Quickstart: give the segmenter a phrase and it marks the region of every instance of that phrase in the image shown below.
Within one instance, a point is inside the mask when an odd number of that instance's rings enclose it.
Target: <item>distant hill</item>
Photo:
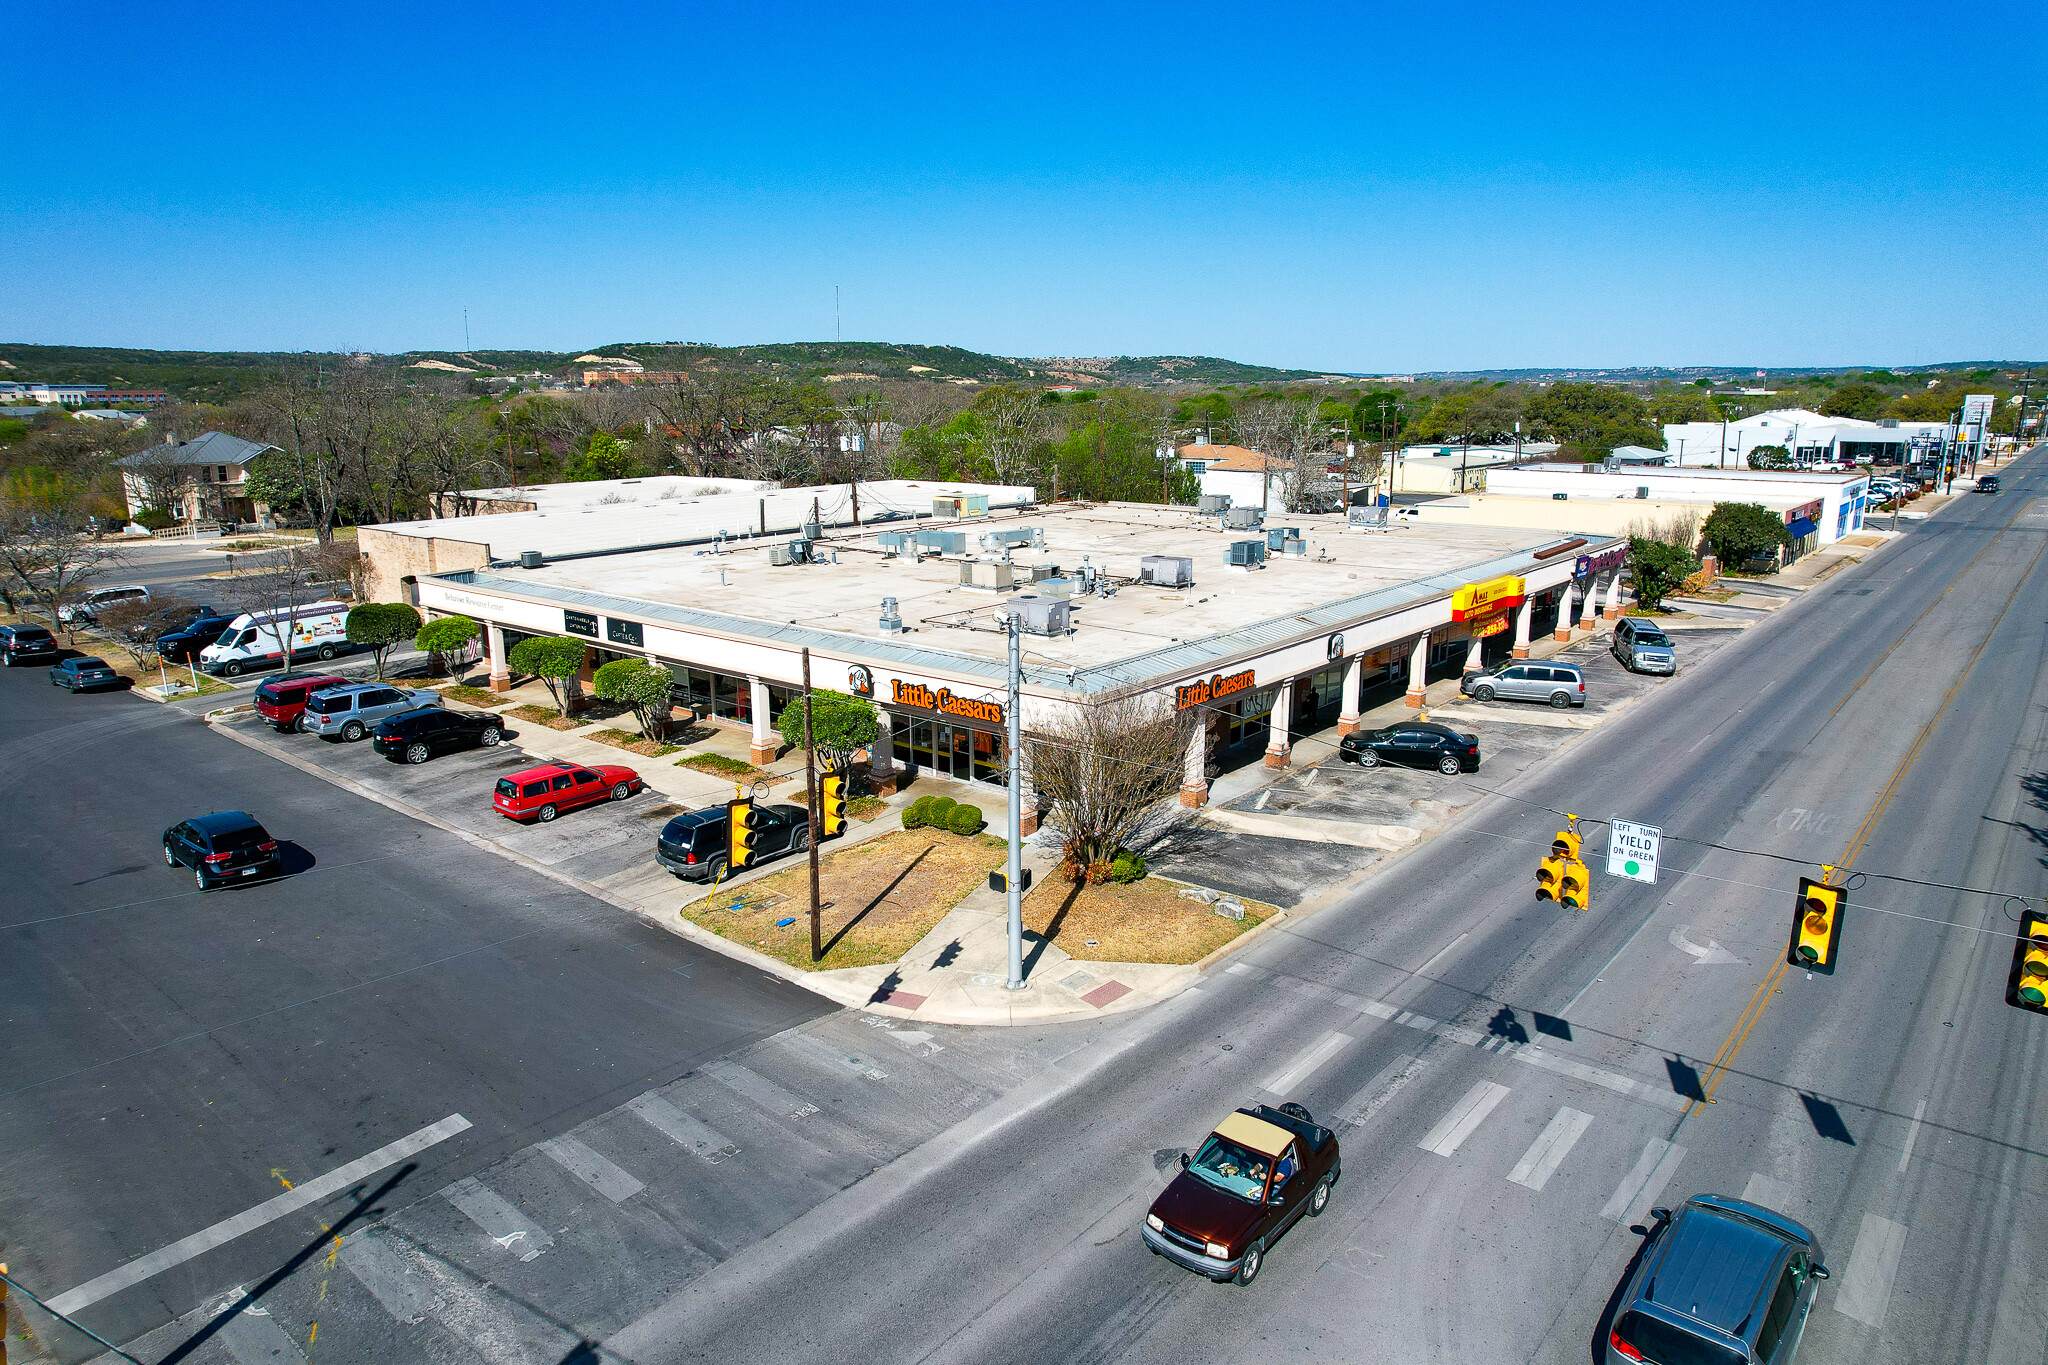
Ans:
[[[1931,376],[1983,371],[1986,378],[2012,370],[2038,367],[2044,362],[1946,362],[1905,366],[1830,366],[1766,367],[1750,366],[1529,368],[1451,372],[1416,372],[1415,379],[1433,382],[1505,382],[1544,383],[1579,381],[1619,384],[1691,383],[1704,379],[1720,382],[1756,382],[1789,381],[1804,377],[1872,373]]]

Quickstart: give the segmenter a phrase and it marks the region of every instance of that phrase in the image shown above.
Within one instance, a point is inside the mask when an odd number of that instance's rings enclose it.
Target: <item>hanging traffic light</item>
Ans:
[[[1574,858],[1565,862],[1559,897],[1560,903],[1570,910],[1582,910],[1588,906],[1590,899],[1590,873],[1584,862]]]
[[[1590,878],[1586,868],[1580,858],[1581,836],[1574,831],[1568,830],[1556,833],[1551,846],[1550,856],[1541,860],[1537,874],[1537,900],[1553,901],[1573,910],[1582,909],[1587,903]]]
[[[1565,870],[1564,859],[1552,856],[1541,859],[1536,877],[1536,897],[1539,901],[1554,902],[1558,897]]]
[[[756,857],[758,840],[757,829],[761,821],[750,798],[736,798],[727,802],[729,847],[728,868],[734,871],[750,866]]]
[[[1791,965],[1826,974],[1833,974],[1841,935],[1845,897],[1844,889],[1808,878],[1801,878],[1788,958]]]
[[[820,811],[821,838],[834,837],[844,830],[847,820],[846,777],[837,769],[828,769],[821,774],[820,787],[821,800]]]
[[[2022,914],[2021,932],[2015,944],[2012,973],[2008,993],[2008,1002],[2020,1008],[2048,1014],[2048,913],[2028,911]]]

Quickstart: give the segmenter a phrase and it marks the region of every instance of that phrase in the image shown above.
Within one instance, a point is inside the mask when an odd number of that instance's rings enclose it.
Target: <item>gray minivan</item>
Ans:
[[[1555,661],[1517,660],[1465,674],[1461,680],[1461,692],[1481,702],[1499,697],[1504,700],[1542,701],[1559,708],[1585,705],[1585,678],[1579,665]]]
[[[1621,1296],[1603,1356],[1608,1365],[1655,1362],[1665,1365],[1789,1365],[1795,1356],[1819,1281],[1829,1278],[1817,1237],[1802,1225],[1784,1215],[1743,1200],[1708,1194],[1696,1196],[1676,1211],[1652,1209],[1656,1228]]]
[[[1631,671],[1658,674],[1676,674],[1675,644],[1657,624],[1633,617],[1624,617],[1616,623],[1612,639],[1611,650],[1618,662]]]

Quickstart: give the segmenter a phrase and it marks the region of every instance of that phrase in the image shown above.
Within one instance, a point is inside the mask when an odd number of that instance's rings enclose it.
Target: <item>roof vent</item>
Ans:
[[[904,628],[898,609],[898,599],[892,596],[882,598],[879,625],[880,632],[885,635],[894,635],[902,633]]]
[[[536,550],[527,550],[522,552],[519,557],[520,566],[525,569],[537,569],[544,566],[545,560],[544,554]]]

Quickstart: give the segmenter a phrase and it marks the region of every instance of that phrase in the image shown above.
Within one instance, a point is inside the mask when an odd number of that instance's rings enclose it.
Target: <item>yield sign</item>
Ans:
[[[1610,842],[1607,860],[1608,874],[1652,884],[1656,883],[1662,831],[1655,827],[1615,819],[1610,822]]]

